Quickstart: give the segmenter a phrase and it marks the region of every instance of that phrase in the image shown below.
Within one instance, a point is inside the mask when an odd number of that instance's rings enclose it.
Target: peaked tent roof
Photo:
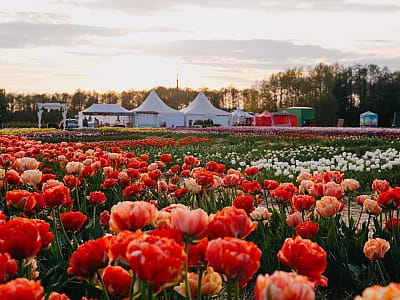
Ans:
[[[171,114],[180,115],[183,113],[178,110],[173,109],[163,102],[154,90],[152,90],[143,103],[139,106],[131,111],[132,112],[152,112],[162,114]]]
[[[367,116],[378,115],[375,113],[370,111],[366,111],[366,112],[360,114],[360,116]]]
[[[272,114],[267,110],[263,111],[260,115],[259,113],[257,116],[266,117],[272,117]]]
[[[232,112],[231,113],[232,116],[247,118],[251,118],[255,116],[239,108],[238,108]]]
[[[212,105],[212,104],[206,97],[204,93],[205,92],[199,92],[198,94],[191,104],[185,108],[181,109],[180,111],[186,114],[208,115],[218,115],[229,116],[230,114],[229,112],[219,109]]]
[[[87,115],[132,115],[132,113],[128,110],[124,108],[119,104],[92,104],[90,107],[82,111],[82,114]]]

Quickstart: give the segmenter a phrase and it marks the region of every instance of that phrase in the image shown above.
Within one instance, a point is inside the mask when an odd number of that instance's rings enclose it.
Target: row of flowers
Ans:
[[[0,216],[0,274],[0,299],[66,299],[74,297],[148,299],[156,297],[174,300],[179,294],[187,298],[225,297],[239,299],[240,289],[255,281],[254,298],[260,299],[313,299],[321,295],[357,294],[371,284],[385,285],[399,279],[398,256],[398,209],[400,205],[400,192],[386,181],[377,179],[372,182],[372,195],[358,195],[359,183],[353,179],[346,179],[340,171],[303,172],[297,178],[298,184],[259,178],[260,170],[257,166],[248,166],[242,171],[228,168],[223,164],[208,160],[203,166],[195,156],[185,155],[182,164],[176,164],[171,154],[162,154],[152,163],[147,155],[137,156],[114,147],[114,152],[107,152],[100,147],[90,148],[74,143],[44,144],[18,137],[1,139],[0,177],[3,212]],[[374,297],[380,293],[395,293],[399,287],[393,283],[387,287],[376,286],[365,290],[361,298]],[[350,209],[357,204],[356,213]]]

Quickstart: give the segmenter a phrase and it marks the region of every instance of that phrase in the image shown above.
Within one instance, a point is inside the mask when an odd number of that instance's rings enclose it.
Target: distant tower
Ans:
[[[177,68],[176,79],[176,109],[179,109],[179,94],[178,96],[179,92],[178,94],[179,90],[179,71]]]
[[[176,86],[177,92],[179,89],[179,80],[178,76],[179,76],[178,70],[177,69],[176,82]]]

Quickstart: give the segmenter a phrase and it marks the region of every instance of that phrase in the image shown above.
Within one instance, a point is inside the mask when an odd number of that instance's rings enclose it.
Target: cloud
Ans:
[[[316,45],[298,45],[291,42],[265,39],[255,39],[251,40],[185,40],[170,42],[154,45],[142,45],[141,49],[148,55],[163,56],[179,58],[187,63],[203,65],[226,67],[232,66],[240,64],[243,67],[277,66],[285,63],[292,64],[298,62],[317,60],[325,60],[334,61],[350,55],[350,54],[337,50],[326,49]]]
[[[107,28],[98,26],[91,26],[68,24],[31,23],[27,22],[11,22],[9,23],[0,23],[0,48],[29,48],[45,46],[75,46],[81,44],[92,44],[91,37],[95,36],[110,37],[124,34],[124,30]]]
[[[176,11],[183,10],[185,6],[192,6],[204,8],[242,9],[249,10],[255,10],[264,9],[267,11],[308,11],[347,12],[351,11],[356,12],[381,13],[391,13],[396,11],[400,11],[400,5],[390,0],[375,2],[348,0],[256,0],[221,0],[217,1],[213,0],[188,0],[184,1],[176,0],[151,1],[133,0],[94,0],[85,2],[80,1],[70,2],[70,4],[89,7],[95,9],[111,9],[120,10],[130,14],[141,15],[151,15],[163,11]]]

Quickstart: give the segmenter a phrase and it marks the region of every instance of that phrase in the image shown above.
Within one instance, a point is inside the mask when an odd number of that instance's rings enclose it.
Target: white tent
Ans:
[[[138,107],[130,111],[134,114],[134,127],[167,127],[184,126],[184,114],[181,112],[172,108],[167,105],[162,101],[154,90],[152,90],[143,103]]]
[[[132,113],[128,110],[124,108],[119,104],[92,104],[90,107],[78,113],[79,119],[79,127],[83,127],[83,120],[85,117],[96,124],[98,120],[98,126],[121,126],[128,127],[132,122]]]
[[[62,121],[63,125],[63,129],[65,129],[65,124],[67,113],[67,104],[65,103],[38,103],[37,106],[38,110],[37,114],[38,118],[38,127],[41,128],[42,114],[44,110],[50,111],[53,110],[61,110],[63,119]]]
[[[231,126],[246,125],[250,125],[250,120],[255,116],[251,114],[239,108],[238,108],[232,112],[230,117],[229,124]]]
[[[185,125],[190,126],[194,124],[198,120],[208,120],[208,119],[212,120],[214,125],[227,126],[230,117],[230,113],[226,111],[219,109],[212,105],[210,101],[205,96],[204,92],[200,92],[189,106],[180,110],[182,112],[185,114]]]

